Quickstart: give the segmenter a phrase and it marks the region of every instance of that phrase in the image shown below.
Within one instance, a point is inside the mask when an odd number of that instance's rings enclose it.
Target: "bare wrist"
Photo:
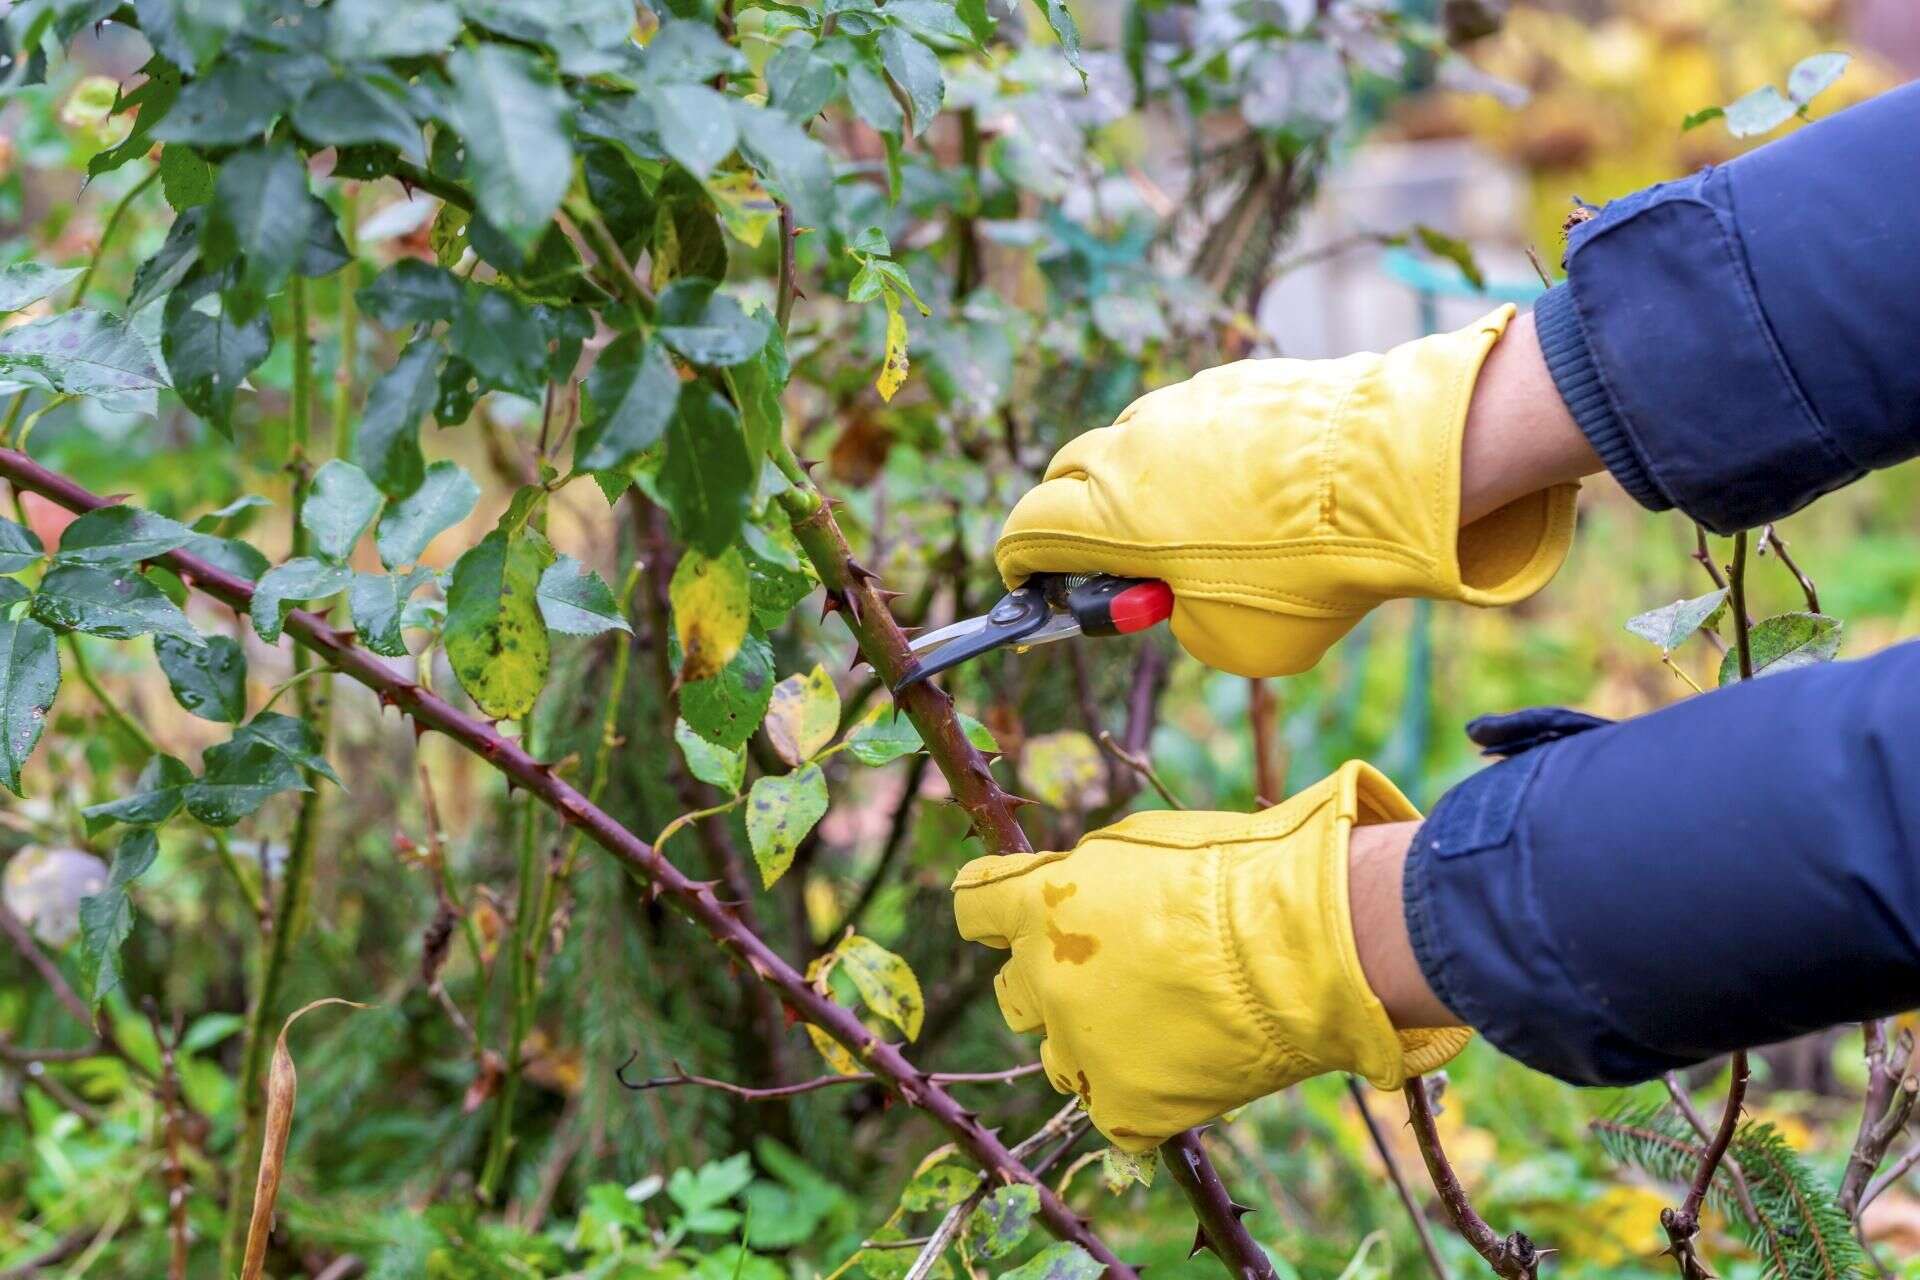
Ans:
[[[1420,968],[1407,931],[1403,909],[1402,876],[1407,851],[1420,825],[1417,821],[1356,827],[1351,833],[1349,848],[1349,903],[1355,940],[1365,978],[1397,1029],[1462,1026],[1463,1022],[1434,995]]]
[[[1461,524],[1469,524],[1511,502],[1557,484],[1570,483],[1603,469],[1599,458],[1567,410],[1547,368],[1531,313],[1517,316],[1487,356],[1474,387],[1463,437],[1461,467]]]

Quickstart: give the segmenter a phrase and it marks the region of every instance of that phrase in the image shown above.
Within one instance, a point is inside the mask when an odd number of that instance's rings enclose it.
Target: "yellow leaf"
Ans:
[[[429,229],[429,242],[439,266],[450,268],[459,263],[467,248],[467,226],[470,216],[466,210],[452,204],[443,204]]]
[[[719,556],[711,559],[693,550],[687,551],[675,572],[669,590],[676,631],[682,652],[679,680],[689,683],[719,674],[737,653],[747,633],[751,609],[749,580],[746,565],[737,548],[729,548]]]
[[[817,664],[810,673],[790,675],[775,686],[764,722],[768,737],[778,754],[788,763],[796,766],[811,758],[831,741],[838,727],[840,715],[840,699],[831,677],[822,665]]]
[[[874,385],[884,401],[889,401],[906,380],[909,368],[907,348],[908,334],[905,319],[895,294],[889,289],[884,293],[888,315],[886,345],[883,367]]]
[[[805,1028],[816,1049],[829,1066],[838,1074],[852,1076],[863,1075],[864,1070],[853,1056],[842,1046],[813,1024],[805,1024]]]
[[[865,936],[851,935],[838,945],[839,967],[854,984],[870,1010],[899,1027],[909,1040],[917,1039],[924,1015],[924,1000],[916,975],[905,960]]]
[[[778,215],[778,206],[750,169],[740,169],[710,177],[704,185],[714,199],[727,230],[745,245],[756,249],[761,245],[765,232]]]
[[[1024,748],[1020,768],[1021,777],[1036,798],[1052,807],[1083,811],[1104,798],[1104,766],[1099,748],[1086,734],[1071,729],[1029,738]]]
[[[257,1280],[262,1275],[277,1193],[281,1181],[297,1090],[297,1072],[287,1045],[287,1034],[293,1023],[312,1009],[325,1005],[342,1005],[359,1010],[366,1005],[338,998],[324,998],[312,1002],[295,1011],[284,1021],[275,1044],[268,1075],[264,1136],[241,1272],[242,1280]]]
[[[1136,1154],[1127,1153],[1117,1148],[1109,1147],[1102,1152],[1101,1179],[1107,1190],[1113,1194],[1119,1194],[1135,1182],[1151,1188],[1156,1167],[1156,1152],[1152,1149]]]

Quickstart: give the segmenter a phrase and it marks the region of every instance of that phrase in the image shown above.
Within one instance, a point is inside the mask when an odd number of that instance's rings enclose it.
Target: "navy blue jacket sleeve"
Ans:
[[[1920,652],[1917,641],[1860,661],[1832,663],[1753,680],[1617,725],[1565,711],[1522,712],[1494,723],[1512,757],[1482,771],[1445,794],[1415,837],[1404,871],[1405,915],[1421,968],[1440,999],[1507,1054],[1567,1081],[1614,1085],[1830,1025],[1920,1007]]]
[[[1548,366],[1569,409],[1613,475],[1641,503],[1655,510],[1677,507],[1716,532],[1728,533],[1786,515],[1865,473],[1920,454],[1920,134],[1920,84],[1912,84],[1813,124],[1722,166],[1613,201],[1569,235],[1566,282],[1543,295],[1534,313]]]

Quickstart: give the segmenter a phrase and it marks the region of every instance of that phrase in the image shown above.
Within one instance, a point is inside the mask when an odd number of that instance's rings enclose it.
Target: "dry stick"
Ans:
[[[1439,1253],[1423,1213],[1401,1169],[1397,1158],[1366,1100],[1364,1087],[1357,1078],[1350,1075],[1345,1077],[1347,1088],[1366,1127],[1370,1138],[1386,1169],[1400,1199],[1414,1226],[1426,1258],[1436,1280],[1450,1280],[1449,1272]]]
[[[1176,810],[1187,810],[1188,806],[1173,793],[1161,778],[1146,755],[1129,751],[1114,739],[1109,731],[1101,729],[1098,734],[1099,745],[1113,758],[1137,776],[1144,779],[1168,806]]]
[[[676,1075],[633,1081],[626,1080],[624,1073],[638,1055],[636,1051],[615,1070],[615,1079],[626,1089],[637,1092],[681,1086],[694,1086],[717,1090],[748,1101],[773,1101],[840,1086],[877,1083],[877,1079],[871,1072],[825,1075],[797,1083],[770,1087],[745,1086],[720,1079],[687,1074],[676,1065]],[[927,1078],[937,1085],[1008,1083],[1043,1071],[1043,1064],[1036,1062],[1001,1071],[973,1073],[929,1073]]]
[[[1476,1212],[1441,1146],[1426,1077],[1410,1079],[1403,1088],[1409,1109],[1410,1122],[1433,1184],[1458,1233],[1479,1253],[1495,1273],[1507,1280],[1535,1280],[1542,1252],[1526,1234],[1516,1231],[1503,1238]]]
[[[828,506],[790,454],[778,460],[796,488],[781,495],[799,541],[827,591],[829,607],[839,612],[855,637],[862,655],[890,689],[912,665],[907,638],[891,615],[871,573],[856,562]],[[979,750],[968,741],[950,696],[928,680],[896,696],[896,706],[906,712],[989,854],[1029,853],[1033,849],[1015,816],[1015,799],[1000,787]],[[1170,1166],[1179,1163],[1193,1173],[1191,1182],[1182,1179],[1205,1236],[1219,1258],[1239,1280],[1274,1280],[1276,1274],[1269,1258],[1240,1222],[1239,1213],[1192,1130],[1173,1139],[1162,1149]]]
[[[181,1092],[175,1056],[179,1032],[178,1023],[172,1039],[164,1032],[155,1002],[150,997],[142,1003],[161,1059],[162,1074],[159,1100],[162,1110],[165,1153],[163,1166],[167,1190],[170,1247],[167,1280],[186,1280],[189,1245],[189,1224],[187,1211],[188,1175],[182,1156],[182,1126],[179,1104]]]
[[[1135,1273],[953,1096],[863,1024],[855,1012],[820,993],[721,902],[711,882],[693,880],[492,725],[460,711],[365,649],[310,610],[293,610],[284,629],[297,642],[413,719],[418,731],[437,730],[479,756],[519,786],[525,788],[638,875],[776,991],[797,1017],[820,1028],[863,1062],[896,1096],[932,1117],[976,1163],[1003,1182],[1035,1185],[1040,1201],[1038,1216],[1050,1234],[1081,1246],[1109,1268],[1111,1280],[1134,1280]],[[111,504],[14,450],[0,449],[0,475],[78,514]],[[252,584],[195,556],[176,551],[157,558],[186,583],[244,614],[252,601]]]
[[[1865,1208],[1884,1191],[1899,1181],[1920,1162],[1920,1142],[1916,1143],[1870,1184],[1860,1197],[1859,1208],[1863,1213]]]

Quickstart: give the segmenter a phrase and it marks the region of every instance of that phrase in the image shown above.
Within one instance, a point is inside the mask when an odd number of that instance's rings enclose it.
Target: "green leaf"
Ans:
[[[119,955],[122,946],[132,930],[133,910],[127,887],[153,865],[158,853],[157,837],[151,828],[142,827],[128,831],[117,847],[107,885],[103,892],[80,900],[80,971],[89,1002],[95,1006],[120,985]]]
[[[777,754],[790,765],[798,765],[814,756],[831,742],[837,730],[840,717],[840,699],[832,678],[820,663],[809,672],[790,676],[774,686],[764,725],[769,739]]]
[[[294,604],[311,602],[333,596],[351,584],[353,572],[345,566],[327,563],[312,557],[298,557],[273,568],[257,581],[250,606],[250,615],[256,632],[267,644],[275,643],[281,634],[288,611]]]
[[[204,212],[196,209],[184,212],[173,222],[160,249],[136,270],[127,308],[128,316],[136,314],[148,305],[171,292],[199,264],[199,230],[204,220]]]
[[[937,115],[944,100],[945,83],[938,57],[926,45],[899,27],[888,27],[879,36],[878,45],[887,73],[906,95],[912,111],[912,134],[917,137],[928,129]]]
[[[1788,95],[1794,103],[1804,107],[1838,80],[1850,63],[1851,55],[1841,52],[1822,52],[1803,59],[1792,68],[1787,81]]]
[[[251,583],[257,582],[271,568],[268,559],[250,544],[231,538],[198,534],[184,549],[187,553],[210,563]]]
[[[1087,77],[1081,54],[1081,40],[1078,28],[1065,0],[1035,0],[1056,37],[1069,64],[1080,76],[1084,87]]]
[[[825,108],[836,90],[838,78],[834,64],[811,47],[789,44],[781,47],[768,58],[763,73],[768,87],[770,104],[798,123],[804,124]]]
[[[740,413],[750,457],[757,460],[766,457],[780,440],[783,417],[782,395],[789,380],[790,370],[783,337],[776,326],[768,324],[768,344],[751,358],[726,369],[724,375]]]
[[[74,520],[64,531],[55,558],[57,563],[108,566],[132,565],[159,556],[187,544],[196,536],[193,530],[166,517],[125,505],[99,508]]]
[[[1102,1152],[1101,1163],[1102,1182],[1111,1194],[1119,1194],[1135,1183],[1148,1187],[1153,1185],[1157,1161],[1155,1150],[1135,1154],[1109,1146]]]
[[[674,736],[690,773],[694,778],[732,794],[737,794],[744,780],[746,753],[744,746],[731,749],[717,745],[702,736],[683,718],[677,718]]]
[[[354,457],[363,473],[389,498],[401,499],[419,489],[425,478],[425,461],[419,441],[419,423],[431,411],[438,394],[438,365],[444,353],[439,342],[423,337],[407,345],[393,367],[369,388],[360,427],[354,439]]]
[[[214,199],[216,173],[215,168],[191,148],[174,143],[163,148],[158,167],[163,193],[168,205],[178,212],[208,204]]]
[[[997,1188],[970,1214],[967,1231],[980,1251],[987,1258],[1000,1258],[1011,1252],[1026,1236],[1039,1206],[1038,1190],[1028,1183]]]
[[[1766,618],[1754,625],[1750,634],[1751,661],[1755,678],[1801,668],[1832,660],[1841,641],[1842,622],[1825,615],[1803,612],[1790,612]],[[1741,680],[1737,647],[1730,645],[1719,670],[1719,683],[1722,687]]]
[[[596,573],[571,556],[561,555],[544,570],[540,578],[537,593],[542,615],[549,629],[564,634],[590,636],[613,630],[631,633],[631,628],[607,583]]]
[[[242,646],[229,636],[213,635],[201,646],[190,646],[171,636],[155,636],[154,651],[177,702],[194,716],[218,723],[236,724],[245,717],[247,706],[246,684],[248,667]]]
[[[694,365],[718,367],[734,365],[750,359],[766,346],[769,328],[763,312],[749,316],[733,296],[718,291],[713,281],[690,278],[675,281],[657,300],[657,333],[671,348]]]
[[[463,299],[461,282],[446,269],[412,258],[402,258],[356,294],[356,300],[363,312],[384,328],[396,330],[415,324],[437,321],[452,322]]]
[[[0,517],[0,574],[11,574],[23,571],[40,562],[44,557],[44,547],[40,539],[30,528]]]
[[[242,0],[135,0],[134,7],[144,34],[156,49],[189,73],[204,69],[215,60],[224,45],[241,27],[246,15]]]
[[[378,524],[376,539],[381,561],[389,568],[416,562],[433,538],[467,518],[479,499],[479,487],[461,467],[447,460],[430,464],[419,487],[405,497],[389,505]]]
[[[530,712],[547,677],[550,659],[550,641],[537,598],[539,580],[552,554],[541,539],[524,531],[511,535],[498,529],[463,554],[453,567],[443,644],[456,678],[483,713],[492,718],[520,717]]]
[[[750,633],[723,672],[709,679],[686,683],[681,689],[681,714],[701,736],[725,749],[742,748],[757,728],[768,706],[774,681],[772,653],[764,637]]]
[[[670,582],[669,593],[677,643],[681,656],[678,679],[687,682],[709,679],[723,671],[738,652],[747,634],[751,615],[750,585],[744,560],[738,549],[730,546],[719,555],[711,558],[691,549],[681,559]]]
[[[324,558],[336,561],[346,560],[359,539],[373,523],[383,501],[380,491],[361,467],[339,459],[331,459],[313,477],[309,493],[302,508],[301,525],[312,535],[314,548]]]
[[[130,568],[104,569],[86,565],[56,565],[43,579],[30,605],[33,618],[58,631],[80,631],[112,639],[128,639],[147,634],[175,636],[192,645],[205,643],[182,612],[156,586]]]
[[[547,381],[547,337],[533,308],[499,288],[476,287],[468,289],[449,336],[453,348],[470,366],[483,386],[504,390],[528,399],[540,399]]]
[[[1658,646],[1664,655],[1670,653],[1702,626],[1720,607],[1727,597],[1727,590],[1723,588],[1701,596],[1676,602],[1638,615],[1628,620],[1625,625],[1628,631]]]
[[[791,865],[797,846],[828,809],[828,788],[823,774],[817,765],[810,764],[785,776],[763,776],[754,782],[747,803],[746,823],[750,844],[765,887],[771,887]]]
[[[464,24],[454,5],[441,0],[336,0],[329,10],[327,32],[330,50],[336,59],[345,62],[415,56],[438,56],[452,47]]]
[[[222,146],[232,146],[259,139],[287,105],[286,92],[274,76],[263,74],[260,64],[238,58],[220,63],[210,73],[182,87],[170,111],[153,129],[151,136],[161,142]]]
[[[839,970],[848,976],[870,1010],[897,1026],[910,1041],[918,1038],[926,1009],[920,985],[911,967],[904,959],[865,936],[851,935],[835,946]]]
[[[866,714],[848,736],[848,750],[856,759],[870,766],[880,766],[922,750],[923,743],[915,726],[892,702],[882,701]]]
[[[1726,105],[1724,115],[1729,132],[1735,137],[1748,137],[1768,133],[1793,117],[1796,112],[1795,104],[1770,84],[1759,88]]]
[[[706,556],[718,556],[737,539],[743,524],[757,476],[755,465],[747,452],[739,418],[730,402],[708,386],[690,383],[681,390],[675,414],[668,427],[666,456],[658,477],[659,494],[681,539]]]
[[[33,618],[11,618],[12,605],[25,597],[24,588],[10,581],[0,585],[0,780],[17,795],[21,794],[21,771],[40,739],[62,680],[55,635]]]
[[[702,83],[658,85],[648,97],[655,114],[659,141],[667,154],[697,179],[706,179],[717,165],[733,151],[739,138],[726,96]]]
[[[1080,1246],[1069,1242],[1059,1242],[1049,1246],[1018,1267],[1003,1273],[999,1280],[1097,1280],[1105,1271],[1105,1266]]]
[[[291,118],[296,131],[319,145],[383,144],[418,163],[427,160],[421,127],[403,96],[380,82],[360,76],[345,76],[313,85],[294,108]]]
[[[272,349],[273,335],[269,316],[265,311],[243,324],[224,314],[210,316],[195,306],[194,290],[178,287],[168,296],[161,336],[162,352],[180,397],[187,406],[231,438],[231,415],[234,398],[249,372],[261,364]]]
[[[146,77],[138,87],[119,96],[116,113],[135,113],[131,131],[120,143],[96,154],[88,161],[87,172],[89,180],[122,167],[131,160],[145,158],[153,148],[152,131],[170,112],[178,97],[181,85],[180,70],[162,55],[155,54],[139,69]]]
[[[168,385],[144,344],[117,316],[82,308],[0,331],[0,375],[59,393],[102,397],[154,391]]]
[[[1486,288],[1486,279],[1469,244],[1462,240],[1448,235],[1424,224],[1418,224],[1414,229],[1415,234],[1427,251],[1454,264],[1468,283],[1477,291]]]
[[[201,231],[202,260],[217,269],[240,257],[239,277],[222,293],[234,321],[244,321],[259,313],[268,298],[290,276],[306,244],[311,215],[305,165],[290,146],[241,151],[222,162],[216,181],[215,195]]]
[[[833,160],[826,148],[786,115],[735,99],[730,101],[739,131],[741,151],[768,183],[792,206],[798,225],[823,229],[832,226],[835,206]]]
[[[466,148],[468,175],[481,211],[489,221],[522,249],[531,248],[553,217],[572,178],[573,154],[565,126],[571,103],[541,64],[523,51],[496,44],[457,48],[447,59],[454,92],[450,106]]]
[[[318,734],[303,721],[273,713],[262,713],[225,743],[208,748],[203,757],[203,776],[187,787],[183,800],[190,815],[211,826],[230,826],[257,811],[270,798],[286,791],[311,791],[302,770],[309,770],[340,782],[321,754]]]
[[[118,822],[133,826],[156,826],[171,816],[181,807],[186,790],[193,780],[193,774],[187,766],[173,757],[162,754],[151,758],[140,775],[132,794],[81,810],[87,832],[91,836]]]
[[[620,469],[661,439],[672,416],[680,393],[680,381],[670,357],[661,346],[630,332],[619,337],[603,350],[583,385],[585,392],[575,466],[588,470]]]
[[[1725,117],[1725,109],[1719,106],[1709,106],[1686,115],[1683,119],[1681,125],[1681,131],[1686,132],[1717,119]]]
[[[906,115],[881,71],[864,60],[848,61],[845,68],[848,100],[855,113],[862,121],[881,134],[898,136],[906,127]]]
[[[17,311],[53,294],[83,273],[84,268],[52,268],[31,260],[12,264],[0,270],[0,313]]]
[[[980,1185],[981,1174],[956,1163],[941,1161],[917,1172],[903,1190],[899,1201],[900,1207],[910,1212],[943,1211],[961,1203]]]
[[[408,653],[403,636],[403,618],[410,598],[420,586],[432,580],[433,574],[428,570],[418,568],[404,575],[356,573],[349,590],[349,604],[355,631],[361,643],[372,652],[390,657],[405,657]]]

